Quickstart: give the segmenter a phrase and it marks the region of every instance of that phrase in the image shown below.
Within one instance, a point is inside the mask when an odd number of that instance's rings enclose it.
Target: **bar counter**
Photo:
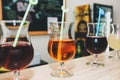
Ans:
[[[105,56],[105,52],[104,54],[100,54],[98,57],[99,61],[103,62],[106,65],[99,67],[88,65],[87,66],[86,62],[91,61],[93,58],[93,56],[82,57],[80,58],[73,59],[65,63],[66,67],[70,67],[67,69],[73,70],[71,71],[75,74],[71,77],[67,78],[60,78],[52,77],[50,74],[51,71],[56,69],[56,67],[60,64],[56,63],[52,63],[45,65],[33,67],[22,70],[20,76],[20,80],[120,80],[120,60],[114,60],[113,58],[109,58]],[[6,72],[8,73],[4,73],[0,74],[0,80],[13,80],[12,73],[10,72]]]

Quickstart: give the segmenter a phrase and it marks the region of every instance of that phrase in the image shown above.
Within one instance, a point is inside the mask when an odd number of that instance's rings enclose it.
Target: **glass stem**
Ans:
[[[14,72],[14,80],[19,80],[19,78],[18,78],[20,74],[20,71],[16,70]]]
[[[119,59],[119,50],[116,50],[115,59],[115,60]]]
[[[97,57],[98,55],[97,54],[93,54],[94,58],[94,62],[92,62],[96,64],[97,62]]]
[[[73,74],[67,70],[66,69],[65,65],[64,67],[64,62],[60,62],[60,67],[59,72],[59,76],[62,77],[72,76]]]
[[[62,72],[64,69],[64,62],[60,62],[60,71]]]

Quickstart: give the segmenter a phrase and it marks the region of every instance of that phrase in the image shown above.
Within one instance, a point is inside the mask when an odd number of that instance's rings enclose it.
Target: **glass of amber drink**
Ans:
[[[55,23],[50,23],[51,31],[49,40],[48,45],[48,50],[49,54],[51,57],[52,58],[60,63],[60,68],[59,66],[58,70],[52,72],[51,75],[55,77],[69,77],[73,75],[74,74],[69,71],[70,70],[65,69],[64,62],[65,62],[73,58],[75,54],[75,46],[74,39],[72,37],[71,30],[72,26],[70,26],[71,24],[71,22],[63,22],[65,23],[59,22],[53,22]]]

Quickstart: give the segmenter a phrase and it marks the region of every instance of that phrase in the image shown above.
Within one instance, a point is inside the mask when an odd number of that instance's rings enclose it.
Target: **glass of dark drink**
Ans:
[[[89,23],[87,24],[88,30],[86,41],[85,46],[87,50],[90,54],[93,54],[94,58],[95,59],[91,62],[86,63],[89,64],[98,66],[102,66],[105,64],[103,63],[102,63],[98,61],[97,62],[97,58],[98,54],[99,54],[103,53],[106,49],[108,44],[107,41],[105,34],[105,23],[98,23],[100,24],[96,23]]]
[[[14,47],[13,45],[15,41],[14,42],[17,33],[18,31],[19,26],[20,28],[21,21],[17,20],[2,20],[1,23],[2,35],[1,40],[0,51],[1,59],[0,57],[0,62],[1,66],[5,68],[10,71],[13,71],[14,73],[14,80],[19,80],[19,78],[20,70],[21,70],[27,67],[31,61],[32,61],[34,52],[33,47],[31,43],[30,38],[28,34],[29,21],[25,21],[22,28],[17,42],[16,41],[16,45]]]
[[[73,73],[69,70],[65,69],[64,62],[65,62],[71,59],[75,56],[75,50],[76,52],[74,40],[72,37],[72,33],[71,35],[72,30],[72,26],[70,24],[72,23],[68,22],[62,22],[64,23],[60,22],[52,22],[54,23],[50,23],[51,32],[50,34],[50,38],[48,44],[48,50],[49,54],[51,57],[53,59],[59,62],[60,63],[60,67],[56,70],[51,73],[52,76],[57,77],[63,77],[61,78],[65,77],[69,77],[73,75]]]

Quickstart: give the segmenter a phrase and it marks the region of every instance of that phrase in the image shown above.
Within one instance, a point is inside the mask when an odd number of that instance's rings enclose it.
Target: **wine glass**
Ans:
[[[18,29],[22,21],[16,20],[2,20],[1,23],[2,35],[1,39],[0,52],[1,56],[2,56],[0,60],[1,60],[1,66],[9,70],[9,71],[13,71],[14,73],[14,80],[19,80],[19,78],[20,70],[21,70],[28,66],[31,61],[33,58],[33,56],[34,52],[33,47],[31,43],[30,38],[28,34],[29,21],[25,21],[25,23],[24,23],[20,33],[20,35],[18,39],[17,43],[14,47],[13,45],[15,38],[16,35],[18,31]]]
[[[120,44],[119,46],[120,42],[120,25],[117,23],[112,23],[111,26],[112,28],[110,29],[112,29],[109,35],[108,36],[108,43],[110,47],[116,51],[114,55],[115,56],[112,56],[115,60],[120,59],[119,50],[120,52]]]
[[[85,44],[85,46],[87,50],[90,54],[93,54],[94,58],[95,59],[91,62],[86,63],[89,64],[90,64],[94,66],[102,66],[105,64],[101,63],[103,62],[97,61],[98,54],[100,54],[104,52],[106,50],[107,46],[107,40],[105,34],[105,30],[104,26],[105,28],[105,23],[98,23],[100,24],[96,23],[88,23],[87,25],[88,29],[87,36]]]
[[[71,35],[72,30],[71,28],[73,27],[69,26],[72,24],[69,22],[54,22],[49,24],[51,24],[51,26],[50,26],[52,30],[51,31],[50,38],[48,44],[48,50],[49,54],[51,57],[52,58],[60,63],[60,68],[58,68],[58,70],[52,72],[51,75],[55,77],[68,77],[73,75],[74,74],[69,71],[70,70],[65,69],[64,62],[65,62],[71,59],[75,56],[75,50],[76,52],[74,40],[72,37],[72,33]]]

